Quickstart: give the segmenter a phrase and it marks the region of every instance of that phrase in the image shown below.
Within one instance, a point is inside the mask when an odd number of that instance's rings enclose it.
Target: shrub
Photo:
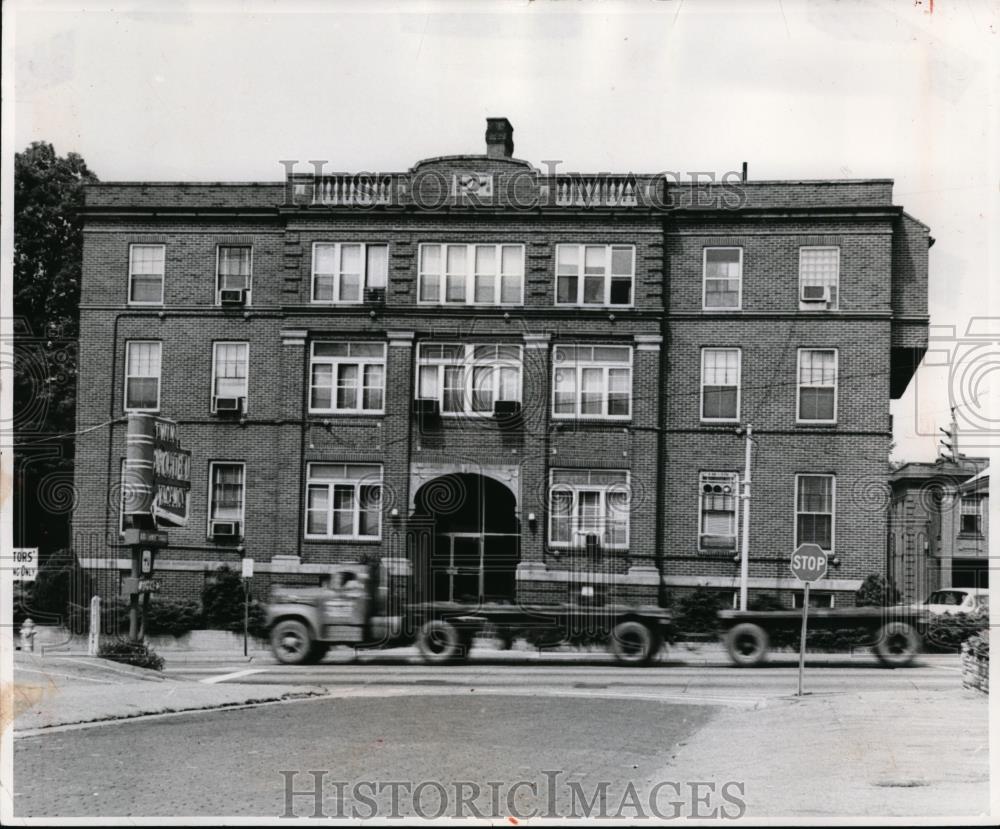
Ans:
[[[244,622],[244,589],[242,575],[226,566],[216,571],[214,579],[206,585],[202,593],[202,611],[204,624],[210,628],[242,633]],[[248,630],[251,635],[262,638],[267,636],[264,605],[252,598],[248,611]]]
[[[717,592],[703,587],[698,587],[692,592],[683,597],[678,604],[678,611],[675,621],[675,628],[682,633],[703,633],[712,632],[717,629],[717,613],[720,608],[719,596]]]
[[[787,609],[778,597],[770,593],[754,593],[748,600],[748,609],[752,611],[767,611]]]
[[[162,672],[165,660],[143,642],[133,642],[125,637],[115,637],[101,642],[97,656],[113,661]]]
[[[960,650],[963,641],[988,629],[989,623],[988,614],[981,611],[973,613],[963,613],[932,616],[929,621],[928,627],[925,635],[925,642],[928,648],[941,651],[952,652]]]
[[[147,617],[146,633],[150,635],[169,635],[177,637],[202,626],[202,611],[198,602],[185,600],[158,599],[154,596],[150,602]]]
[[[856,606],[888,606],[896,604],[900,601],[901,595],[895,585],[887,581],[882,574],[873,573],[866,577],[856,594]]]

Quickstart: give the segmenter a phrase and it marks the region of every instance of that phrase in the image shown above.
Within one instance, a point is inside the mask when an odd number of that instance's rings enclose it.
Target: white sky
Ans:
[[[15,38],[15,149],[35,140],[50,140],[60,154],[78,151],[102,180],[280,180],[280,159],[328,159],[336,170],[402,170],[426,156],[483,151],[485,116],[508,116],[515,127],[515,154],[534,163],[559,158],[565,171],[734,170],[746,159],[751,178],[895,178],[895,201],[932,228],[930,296],[931,324],[955,326],[961,338],[971,317],[990,313],[988,288],[998,283],[998,98],[1000,91],[1000,4],[992,0],[930,0],[679,2],[409,2],[385,3],[120,2],[110,6],[35,2],[5,7],[4,34]],[[927,366],[894,409],[899,458],[933,458],[937,427],[948,420],[948,368]],[[966,433],[966,452],[986,442]]]

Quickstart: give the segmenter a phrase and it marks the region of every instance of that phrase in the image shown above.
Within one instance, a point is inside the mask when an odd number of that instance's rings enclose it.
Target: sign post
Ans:
[[[827,553],[818,545],[810,543],[805,543],[796,548],[791,557],[790,568],[792,574],[804,584],[802,604],[803,608],[800,641],[798,684],[797,696],[803,696],[803,682],[809,601],[810,584],[825,577],[827,572]]]
[[[150,592],[158,592],[158,582],[152,579],[154,564],[154,548],[168,545],[167,533],[158,530],[162,525],[183,526],[187,525],[190,485],[190,452],[180,447],[176,422],[149,414],[129,413],[126,440],[126,458],[122,484],[125,498],[126,542],[131,548],[131,574],[122,587],[129,596],[130,607],[129,638],[138,642],[145,632]],[[143,595],[141,628],[139,597]]]
[[[242,571],[244,594],[244,657],[248,656],[248,625],[250,585],[250,580],[253,575],[253,568],[254,562],[253,558],[245,557],[242,560]]]

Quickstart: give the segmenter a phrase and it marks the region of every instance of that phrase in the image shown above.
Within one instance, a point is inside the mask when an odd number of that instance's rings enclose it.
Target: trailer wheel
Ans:
[[[883,665],[893,668],[906,666],[912,662],[920,647],[920,638],[918,633],[911,625],[901,622],[891,622],[882,626],[878,632],[875,648],[876,655]]]
[[[309,629],[303,622],[290,619],[279,622],[272,629],[270,639],[272,650],[279,662],[286,664],[303,664],[308,662],[313,651],[313,645]]]
[[[727,633],[725,637],[725,644],[729,655],[734,664],[740,667],[748,667],[758,665],[765,661],[769,647],[769,641],[767,633],[760,625],[745,622],[733,626]]]
[[[645,665],[658,650],[661,643],[658,634],[641,622],[633,620],[626,620],[616,625],[611,632],[610,643],[610,650],[618,661],[624,664],[635,665]]]
[[[445,664],[461,660],[467,657],[471,642],[471,637],[464,635],[452,624],[443,620],[430,620],[421,627],[417,637],[417,647],[424,661],[433,664]]]

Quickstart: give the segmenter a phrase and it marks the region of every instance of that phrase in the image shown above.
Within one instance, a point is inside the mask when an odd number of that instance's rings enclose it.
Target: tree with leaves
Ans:
[[[83,205],[83,185],[98,180],[76,152],[60,157],[50,143],[35,142],[15,157],[14,230],[14,414],[15,474],[14,541],[17,546],[39,546],[41,557],[69,545],[74,443],[69,434],[75,430],[77,347],[83,236],[80,212]]]

